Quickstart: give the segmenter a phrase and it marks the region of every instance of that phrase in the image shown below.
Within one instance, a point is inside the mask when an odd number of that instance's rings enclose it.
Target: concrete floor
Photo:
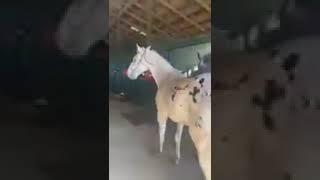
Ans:
[[[120,102],[111,98],[109,101],[109,149],[109,179],[112,180],[168,180],[202,180],[202,174],[196,158],[195,150],[187,132],[187,128],[184,129],[181,148],[181,159],[180,163],[177,167],[174,162],[175,154],[174,134],[176,126],[172,123],[169,123],[167,129],[166,140],[163,153],[158,153],[158,131],[156,119],[156,112],[153,107],[148,108],[138,107],[126,102]]]

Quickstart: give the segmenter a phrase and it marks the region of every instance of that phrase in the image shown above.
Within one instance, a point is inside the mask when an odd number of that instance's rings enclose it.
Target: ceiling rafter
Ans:
[[[207,4],[201,0],[193,0],[197,3],[204,9],[209,13],[211,14],[211,7]]]
[[[159,0],[160,4],[161,4],[165,7],[169,9],[173,12],[178,15],[186,21],[194,26],[199,30],[203,32],[205,32],[205,29],[199,25],[199,24],[195,22],[191,19],[189,18],[174,7],[167,2],[163,0]]]
[[[153,21],[153,17],[152,14],[155,3],[156,2],[152,1],[149,0],[145,5],[145,9],[147,16],[147,34],[151,34],[152,33],[152,29],[157,29],[155,30],[159,31],[160,30],[160,32],[168,34],[170,36],[171,36],[169,32],[165,32],[160,29],[155,26],[154,27],[154,28],[152,26]],[[148,43],[151,43],[151,38],[148,38],[147,36],[146,41],[148,41]]]
[[[112,22],[110,27],[113,27],[117,22],[122,15],[130,6],[138,1],[139,0],[127,0],[126,3],[124,3],[122,7],[118,13],[117,13],[116,17],[115,17],[113,22]]]
[[[150,43],[157,40],[181,40],[208,34],[211,30],[211,6],[210,8],[211,0],[108,0],[112,2],[109,4],[109,26],[110,30],[113,34],[112,40],[120,39],[119,40],[123,39],[124,33],[129,33],[131,38],[134,35],[140,39]],[[121,33],[114,33],[119,32]]]
[[[147,25],[148,25],[148,21],[139,17],[136,15],[128,11],[124,13],[135,19],[141,23]],[[151,33],[153,29],[161,33],[170,37],[171,37],[171,34],[168,32],[162,30],[155,26],[154,26],[152,27],[151,28],[149,33],[147,32],[150,30],[143,31],[146,32],[149,34],[152,34]]]
[[[160,26],[162,25],[163,26],[170,31],[172,32],[169,34],[175,35],[179,35],[177,34],[181,35],[181,31],[173,26],[165,20],[157,15],[156,13],[152,13],[151,15],[157,20],[160,21],[161,25]],[[138,3],[133,4],[141,10],[144,10],[142,6]],[[181,37],[188,37],[188,35],[184,35]]]
[[[129,20],[121,19],[121,21],[130,27],[133,27],[131,26],[136,27],[141,30],[145,32],[145,29],[140,26],[135,25],[128,21]],[[154,37],[156,35],[152,34],[148,34],[149,37],[150,35],[150,38]],[[144,36],[140,34],[141,33],[136,32],[136,34],[139,34],[140,36]],[[130,28],[127,29],[130,30]]]
[[[119,24],[118,28],[120,28],[117,30],[121,29],[121,31],[125,32],[127,36],[128,37],[134,40],[137,40],[135,39],[140,37],[138,36],[143,36],[139,34],[132,31],[128,28],[128,25]]]

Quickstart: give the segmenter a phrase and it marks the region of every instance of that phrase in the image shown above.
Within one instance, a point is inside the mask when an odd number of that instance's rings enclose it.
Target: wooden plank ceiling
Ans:
[[[135,39],[141,39],[141,38],[149,40],[162,39],[182,39],[191,38],[197,36],[210,34],[211,30],[211,0],[109,0],[109,28],[110,32],[109,37],[112,43],[112,38],[116,39],[120,37],[123,38],[123,37]]]

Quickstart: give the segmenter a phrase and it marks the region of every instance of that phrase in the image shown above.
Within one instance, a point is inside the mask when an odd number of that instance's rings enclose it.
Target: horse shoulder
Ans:
[[[162,110],[167,109],[168,104],[169,102],[170,92],[166,87],[162,86],[163,87],[159,87],[159,89],[157,91],[156,96],[156,100],[155,98],[156,102],[157,108]]]

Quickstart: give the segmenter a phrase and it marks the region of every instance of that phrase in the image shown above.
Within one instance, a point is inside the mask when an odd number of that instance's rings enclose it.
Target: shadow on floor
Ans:
[[[148,107],[141,109],[130,112],[121,113],[121,115],[133,125],[136,126],[140,126],[145,124],[152,125],[156,123],[157,123],[156,116],[157,118],[157,112],[155,107]]]

